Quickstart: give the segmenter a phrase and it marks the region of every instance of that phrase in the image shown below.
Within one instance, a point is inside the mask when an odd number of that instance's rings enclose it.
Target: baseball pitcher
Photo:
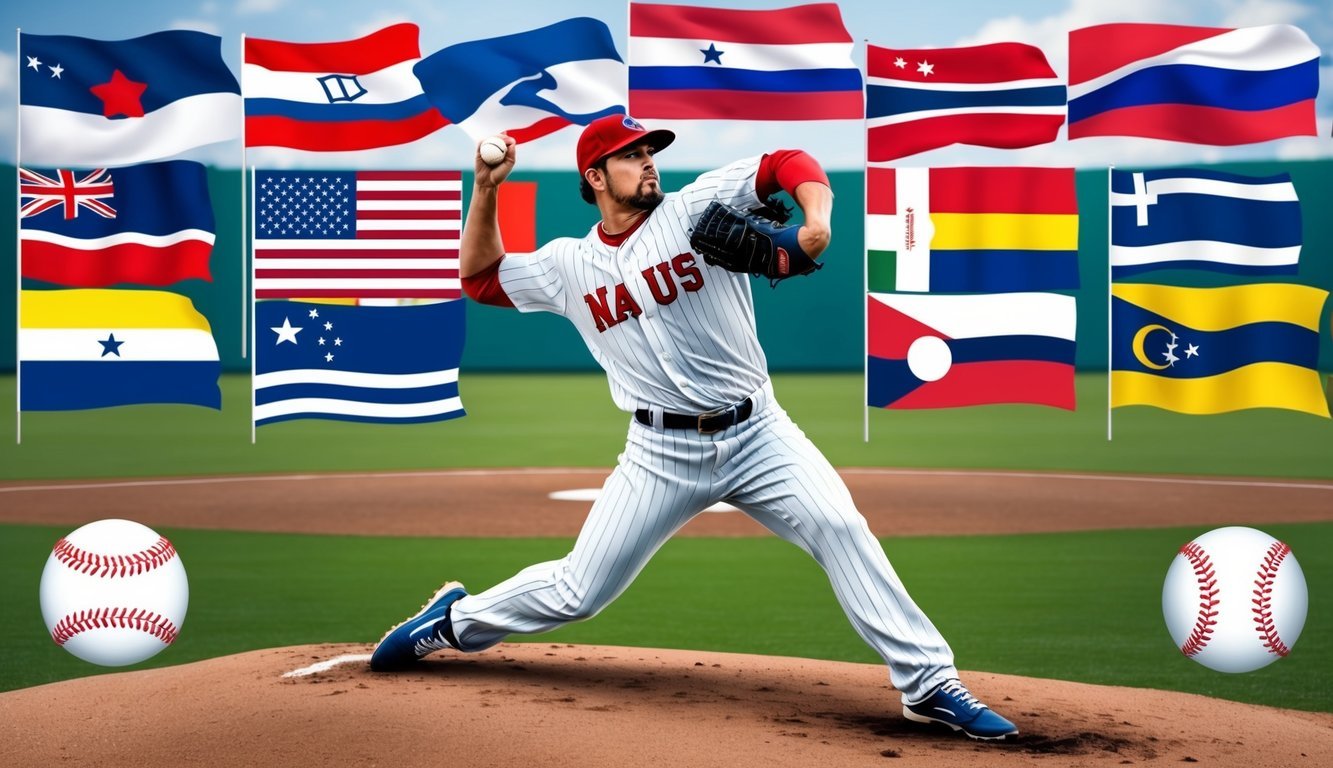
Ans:
[[[507,151],[494,166],[477,157],[475,183],[462,239],[460,272],[467,295],[486,304],[557,313],[572,322],[607,375],[613,399],[629,416],[627,443],[567,557],[534,565],[486,591],[470,595],[457,583],[445,584],[420,611],[388,632],[372,654],[374,670],[403,669],[436,650],[481,651],[516,633],[535,633],[594,616],[624,591],[669,536],[708,506],[724,500],[811,555],[826,570],[840,604],[860,636],[885,659],[909,720],[940,723],[980,740],[1016,736],[1016,726],[978,701],[959,681],[951,650],[931,621],[911,599],[837,473],[776,401],[756,331],[750,274],[778,281],[813,272],[830,239],[832,192],[823,169],[805,151],[785,150],[741,160],[702,175],[679,191],[666,195],[660,185],[655,156],[676,139],[670,130],[647,130],[631,117],[615,115],[588,124],[576,145],[582,197],[602,215],[584,238],[558,238],[526,256],[505,255],[497,219],[497,189],[515,166],[515,141],[505,136]],[[799,228],[751,213],[781,188],[791,195],[805,218]]]

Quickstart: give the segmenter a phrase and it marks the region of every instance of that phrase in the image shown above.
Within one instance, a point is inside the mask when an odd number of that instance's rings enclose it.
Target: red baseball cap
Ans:
[[[675,133],[662,129],[649,131],[636,120],[628,115],[615,114],[600,118],[587,125],[580,136],[577,146],[578,169],[581,175],[598,161],[629,146],[646,141],[656,150],[664,149],[674,141]]]

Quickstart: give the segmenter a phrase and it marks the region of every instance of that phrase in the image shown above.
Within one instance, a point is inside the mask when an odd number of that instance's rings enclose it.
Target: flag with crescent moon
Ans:
[[[1275,408],[1299,411],[1329,418],[1330,413],[1318,372],[1319,320],[1329,292],[1308,286],[1272,283],[1210,288],[1194,288],[1146,284],[1113,284],[1112,289],[1111,407],[1146,405],[1188,414],[1213,414],[1255,408]]]

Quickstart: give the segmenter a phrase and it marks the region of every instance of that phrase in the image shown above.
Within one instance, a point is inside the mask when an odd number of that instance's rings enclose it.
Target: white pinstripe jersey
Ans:
[[[752,157],[705,174],[665,199],[618,248],[602,241],[595,226],[584,238],[558,238],[531,254],[506,256],[500,265],[499,283],[519,311],[547,311],[562,315],[574,324],[597,361],[606,370],[614,403],[625,411],[658,406],[673,412],[699,413],[744,399],[768,381],[766,358],[757,340],[750,277],[706,264],[689,246],[689,229],[713,199],[747,208],[758,205],[755,179],[761,157]]]

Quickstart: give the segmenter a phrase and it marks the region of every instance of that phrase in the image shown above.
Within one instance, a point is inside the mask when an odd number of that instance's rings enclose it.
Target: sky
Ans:
[[[844,0],[838,4],[855,44],[854,61],[864,69],[865,43],[902,48],[947,47],[1006,41],[1026,42],[1043,48],[1059,76],[1067,74],[1067,31],[1089,25],[1116,22],[1154,22],[1226,27],[1284,23],[1300,26],[1322,50],[1318,137],[1299,137],[1240,147],[1206,147],[1144,139],[1099,138],[1057,142],[1037,148],[1008,150],[950,147],[912,156],[899,164],[921,166],[973,164],[1143,167],[1256,159],[1285,160],[1333,156],[1333,3],[1317,0],[1106,0],[937,0],[930,2],[891,0]],[[506,0],[481,6],[473,0],[234,0],[148,0],[130,5],[84,0],[44,4],[27,0],[0,8],[0,27],[38,34],[69,34],[109,40],[124,39],[166,29],[194,29],[222,36],[225,61],[239,73],[241,34],[297,42],[327,42],[354,38],[401,21],[419,24],[423,56],[454,43],[522,32],[574,16],[592,16],[608,23],[622,57],[627,53],[627,1],[587,0],[573,4],[543,0]],[[703,169],[780,148],[805,148],[830,169],[860,169],[863,162],[864,126],[859,120],[766,123],[746,121],[651,121],[649,126],[675,129],[679,140],[658,161],[664,168]],[[314,153],[268,148],[244,152],[247,165],[269,167],[386,168],[471,167],[472,142],[457,128],[447,128],[410,145],[353,153]],[[15,161],[17,33],[0,44],[0,163]],[[534,170],[572,170],[578,129],[571,127],[519,148],[519,167]],[[243,155],[239,140],[194,151],[186,156],[224,167],[239,167]],[[796,1],[696,0],[695,5],[756,9],[795,6]]]

